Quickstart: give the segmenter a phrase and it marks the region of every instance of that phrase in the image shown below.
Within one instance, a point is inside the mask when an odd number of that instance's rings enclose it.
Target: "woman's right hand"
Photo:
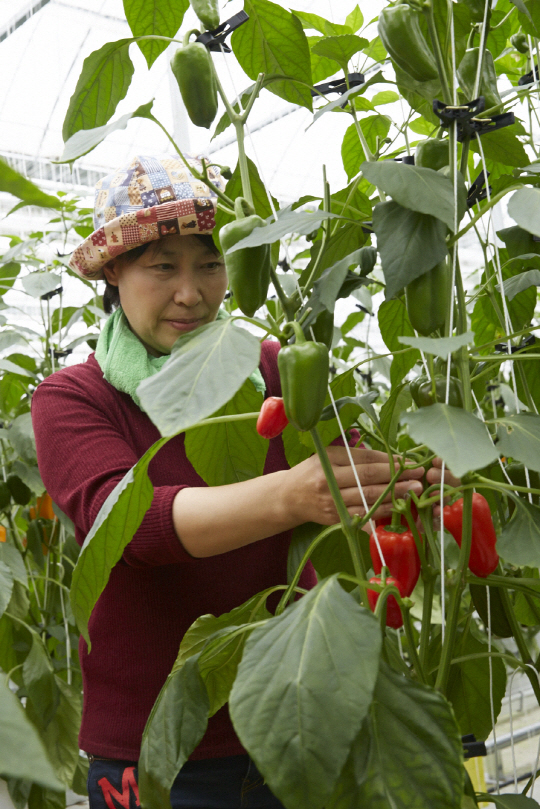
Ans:
[[[340,520],[318,457],[314,455],[289,470],[285,496],[291,516],[296,524],[310,521],[325,525],[332,525]],[[352,447],[350,450],[368,507],[370,509],[383,492],[398,466],[391,469],[387,453],[379,451]],[[346,448],[342,446],[329,446],[327,452],[343,499],[350,515],[364,516],[366,512]],[[421,467],[413,469],[405,469],[395,486],[395,497],[402,498],[411,490],[420,495],[423,489],[421,481],[425,470]],[[390,515],[392,509],[392,492],[388,492],[383,502],[372,516],[376,519]]]

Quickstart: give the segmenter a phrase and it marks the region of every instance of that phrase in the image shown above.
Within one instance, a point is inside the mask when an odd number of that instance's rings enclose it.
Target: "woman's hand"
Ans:
[[[289,478],[287,491],[288,507],[296,524],[311,521],[326,525],[331,525],[339,522],[339,516],[331,495],[318,457],[315,455],[286,472]],[[368,449],[352,448],[351,453],[367,504],[369,509],[384,491],[399,465],[392,470],[386,453]],[[355,478],[346,448],[338,446],[329,446],[327,452],[343,499],[350,515],[364,516],[366,512]],[[395,498],[403,498],[410,490],[419,496],[423,489],[421,479],[425,473],[422,467],[413,469],[406,469],[395,484]],[[392,495],[390,490],[373,516],[377,518],[388,516],[392,509]]]
[[[428,471],[426,475],[426,479],[429,485],[437,485],[441,483],[442,473],[442,466],[443,462],[441,458],[437,457],[433,459],[432,466]],[[461,484],[461,480],[453,475],[446,467],[444,473],[444,483],[455,488]],[[433,511],[433,516],[436,518],[440,518],[440,505],[435,505]],[[440,520],[433,524],[437,531],[440,527]],[[446,503],[448,498],[445,498]]]

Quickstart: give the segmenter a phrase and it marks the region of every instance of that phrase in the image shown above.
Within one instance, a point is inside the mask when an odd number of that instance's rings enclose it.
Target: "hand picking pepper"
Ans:
[[[296,321],[292,325],[295,332],[296,342],[283,347],[278,354],[278,366],[281,382],[286,415],[290,423],[299,431],[307,431],[315,427],[318,422],[323,409],[327,391],[329,367],[328,349],[323,343],[306,341],[301,327]]]
[[[190,0],[190,4],[198,18],[203,24],[207,30],[213,30],[219,26],[220,19],[219,6],[218,0]]]
[[[270,245],[266,244],[244,248],[229,254],[226,252],[234,245],[251,234],[255,228],[266,226],[265,220],[255,214],[245,199],[239,197],[235,201],[236,220],[225,225],[221,230],[219,235],[230,285],[237,303],[242,312],[251,318],[257,309],[265,303],[270,281],[271,264]]]
[[[403,620],[400,608],[396,600],[395,596],[391,595],[387,598],[386,605],[386,625],[392,628],[397,629],[403,626]],[[370,609],[374,612],[380,593],[368,588],[367,592]],[[405,595],[402,591],[402,586],[398,580],[391,576],[386,578],[386,583],[395,585],[399,591],[401,595]],[[382,585],[381,577],[372,577],[368,582]]]
[[[446,262],[442,261],[426,272],[408,284],[405,288],[406,306],[411,324],[420,335],[428,336],[435,331],[444,327],[447,313],[447,271]]]
[[[259,434],[264,438],[270,439],[279,435],[285,428],[289,422],[285,413],[283,399],[280,397],[269,397],[263,403],[257,420],[256,429]]]
[[[436,79],[438,74],[435,58],[424,36],[420,26],[420,13],[404,3],[383,9],[379,15],[378,28],[379,35],[392,60],[403,70],[413,78],[420,82]]]
[[[210,54],[206,47],[200,42],[189,42],[190,30],[184,38],[183,46],[177,50],[171,61],[171,68],[177,82],[186,109],[191,120],[196,126],[209,128],[216,116],[218,107],[217,87],[214,76],[214,71]]]
[[[431,381],[427,375],[423,374],[411,381],[409,388],[413,400],[418,407],[426,407],[435,403],[433,395],[433,390]],[[455,407],[463,407],[463,401],[461,384],[458,378],[450,376],[448,405]],[[446,388],[447,384],[446,377],[441,375],[435,374],[435,380],[436,402],[446,402]]]
[[[499,557],[496,551],[496,535],[488,502],[481,494],[474,492],[472,506],[472,535],[469,562],[469,568],[474,575],[485,578],[495,570],[499,561]],[[447,506],[443,509],[443,517],[444,525],[452,535],[460,548],[462,543],[463,497],[451,505]]]
[[[392,576],[396,578],[401,584],[400,593],[408,597],[413,591],[419,578],[421,566],[418,552],[412,532],[401,528],[393,528],[389,526],[378,526],[376,530],[377,538],[386,564]],[[373,565],[374,573],[380,574],[383,566],[374,534],[370,535],[370,554]]]

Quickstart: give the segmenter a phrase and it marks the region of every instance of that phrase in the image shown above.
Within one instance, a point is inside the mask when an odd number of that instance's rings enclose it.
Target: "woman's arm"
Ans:
[[[309,521],[329,526],[340,521],[317,455],[313,456],[291,469],[277,472],[239,483],[209,488],[186,488],[177,493],[173,502],[173,524],[178,537],[185,550],[193,557],[206,557],[224,553],[292,528]],[[351,449],[353,458],[369,507],[380,495],[392,476],[386,453],[364,449]],[[331,446],[327,450],[336,478],[349,513],[363,515],[365,511],[345,447]],[[421,478],[425,470],[419,468],[404,472],[395,488],[396,497],[402,497],[411,490],[420,495],[422,489]],[[375,517],[387,516],[391,511],[391,494],[385,498],[385,504],[376,511]]]

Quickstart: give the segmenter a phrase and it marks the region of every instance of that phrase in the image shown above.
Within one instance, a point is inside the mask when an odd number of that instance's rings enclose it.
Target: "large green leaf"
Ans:
[[[511,198],[508,204],[508,213],[517,223],[520,227],[536,236],[540,236],[540,189],[525,187],[518,190]]]
[[[265,777],[273,793],[291,809],[316,809],[323,806],[330,795],[369,706],[377,676],[381,637],[375,618],[341,588],[336,577],[326,579],[283,613],[252,633],[248,640],[230,697],[230,709],[233,723],[241,741]]]
[[[159,372],[143,381],[137,389],[143,408],[164,436],[171,436],[185,430],[214,413],[230,400],[246,379],[258,367],[260,356],[260,344],[258,339],[245,329],[236,326],[233,318],[212,322],[178,339],[174,345],[170,357]]]
[[[224,485],[250,479],[262,475],[269,443],[257,433],[254,419],[208,425],[186,432],[185,445],[187,456],[197,472],[209,486]],[[252,382],[248,379],[225,406],[216,412],[213,416],[239,414],[259,411],[263,401],[263,395],[256,390]]]
[[[498,449],[502,455],[523,462],[526,467],[540,472],[540,417],[533,414],[519,414],[506,418],[498,419]]]
[[[313,29],[318,31],[328,37],[333,37],[353,33],[352,29],[347,25],[342,25],[331,22],[317,14],[303,11],[300,11],[292,9],[292,13],[297,16],[305,29]]]
[[[540,566],[540,509],[521,498],[515,498],[516,507],[510,520],[503,529],[497,543],[497,551],[509,563],[520,566],[531,566],[536,567]]]
[[[446,360],[450,354],[467,345],[474,341],[474,332],[467,332],[456,336],[437,338],[408,336],[398,338],[400,343],[417,348],[425,353],[434,355]]]
[[[355,124],[352,124],[347,130],[343,139],[341,150],[343,165],[349,180],[358,173],[360,167],[366,159],[366,155],[359,139]],[[377,114],[360,119],[359,124],[371,152],[375,152],[377,147],[388,134],[392,120],[385,115]]]
[[[389,299],[398,293],[409,283],[446,258],[447,254],[445,225],[439,218],[405,208],[392,200],[376,205],[373,212],[373,223],[377,238],[377,243],[386,283],[385,297]]]
[[[88,632],[88,621],[97,600],[108,582],[111,571],[121,557],[123,551],[139,527],[153,499],[153,487],[147,475],[148,466],[152,458],[165,442],[162,438],[152,446],[131,470],[124,477],[106,499],[95,520],[91,530],[86,538],[73,573],[72,584],[70,592],[71,605],[80,631],[87,642],[90,651],[91,644]]]
[[[329,59],[336,61],[343,70],[346,70],[349,61],[353,55],[368,45],[368,41],[353,34],[343,34],[341,35],[325,37],[312,47],[312,52]]]
[[[4,562],[0,558],[0,618],[8,606],[10,601],[13,589],[13,574],[11,568]]]
[[[448,684],[447,697],[451,703],[462,735],[473,733],[479,741],[486,741],[492,730],[490,691],[485,685],[490,682],[490,666],[488,657],[481,657],[465,661],[451,665]],[[504,661],[497,657],[491,659],[493,705],[495,721],[499,714],[506,687],[506,671]],[[476,639],[471,633],[467,633],[466,638],[459,638],[454,650],[454,657],[481,654],[488,652],[488,644]]]
[[[335,264],[346,256],[361,248],[365,243],[365,235],[357,222],[345,224],[337,229],[327,242],[322,258],[317,264],[313,281],[320,277],[324,271]],[[311,251],[311,260],[300,276],[299,282],[301,286],[305,285],[310,277],[318,258],[318,254],[321,248],[321,242],[317,240]]]
[[[53,717],[60,701],[60,691],[54,675],[54,669],[40,636],[32,630],[32,645],[23,665],[23,679],[29,697],[33,704],[34,714],[39,722],[39,727],[44,729],[49,723]]]
[[[62,133],[65,142],[81,129],[92,129],[106,124],[114,113],[118,104],[125,96],[129,87],[134,70],[129,54],[129,47],[134,39],[123,39],[115,42],[109,42],[89,55],[84,61],[83,67],[65,117]]]
[[[512,126],[507,127],[492,133],[488,133],[481,136],[481,143],[485,158],[506,166],[515,167],[522,167],[530,164],[530,159],[523,145],[516,135],[525,133],[522,126],[519,130],[517,123]],[[471,140],[471,150],[479,154],[479,149],[476,139]]]
[[[497,809],[538,809],[539,805],[537,801],[522,794],[506,794],[476,793],[477,800],[494,804]],[[516,2],[516,0],[511,0],[511,2]]]
[[[67,683],[55,674],[56,683],[60,694],[59,703],[52,719],[45,729],[40,730],[41,736],[50,759],[59,778],[66,787],[71,786],[78,763],[79,758],[78,735],[80,728],[82,712],[82,696],[80,688]],[[32,701],[27,704],[27,714],[32,721],[39,726],[38,714]]]
[[[395,387],[391,394],[382,407],[380,413],[380,427],[390,446],[395,446],[397,441],[397,434],[401,413],[411,406],[412,399],[407,382]]]
[[[61,207],[61,202],[58,198],[45,193],[37,186],[10,166],[4,159],[0,158],[0,191],[9,193],[22,200],[25,204],[57,209]],[[15,268],[20,266],[14,263],[9,265],[8,270],[9,276],[18,274],[18,270],[14,274]],[[6,281],[0,287],[0,289],[6,287]],[[11,288],[13,281],[7,285]]]
[[[35,728],[27,718],[19,701],[5,683],[5,678],[3,675],[0,679],[0,714],[2,718],[0,724],[0,772],[3,777],[26,779],[53,789],[62,789],[62,784],[58,779],[49,760],[44,746]]]
[[[303,235],[316,231],[324,220],[331,219],[340,219],[340,216],[323,210],[298,212],[290,210],[286,210],[278,214],[277,220],[266,226],[255,228],[251,234],[229,248],[227,253],[232,253],[245,248],[265,244],[269,244],[291,233]]]
[[[267,0],[246,0],[244,7],[250,18],[248,22],[235,31],[231,39],[232,48],[242,68],[251,79],[255,80],[259,73],[275,73],[290,77],[297,81],[286,80],[274,82],[268,87],[272,92],[290,102],[312,109],[312,99],[309,87],[312,83],[310,55],[308,43],[300,22],[296,16],[280,6]]]
[[[362,806],[371,809],[455,809],[460,805],[463,787],[462,743],[451,707],[441,694],[394,672],[382,662],[372,702],[362,729],[356,738],[332,799],[327,805],[327,809],[357,809]]]
[[[498,458],[498,453],[483,422],[472,414],[464,410],[440,403],[436,403],[412,413],[408,413],[402,416],[401,421],[408,425],[412,439],[421,444],[425,443],[445,461],[447,466],[456,476],[461,477],[468,472],[482,468]]]
[[[139,787],[141,806],[145,809],[170,809],[170,790],[173,782],[181,768],[202,738],[206,729],[208,717],[208,696],[198,668],[198,653],[188,659],[182,667],[169,675],[152,710],[144,731],[138,767]]]
[[[313,52],[313,46],[319,42],[324,37],[318,36],[308,36],[307,39],[311,55],[311,60],[312,82],[315,85],[333,75],[337,72],[338,67],[333,59],[328,59]]]
[[[70,163],[74,161],[78,158],[88,153],[101,143],[113,131],[125,129],[129,121],[134,118],[141,117],[146,118],[150,112],[153,104],[153,99],[151,102],[138,108],[132,113],[128,113],[123,116],[113,123],[101,126],[91,129],[79,129],[69,138],[65,144],[63,153],[56,163]]]
[[[506,297],[510,301],[522,291],[532,286],[540,286],[540,269],[531,269],[514,276],[505,281],[504,282],[504,292]],[[540,261],[537,257],[535,261]]]
[[[450,229],[454,231],[455,220],[454,189],[450,179],[431,169],[414,166],[390,160],[362,163],[361,170],[367,180],[388,194],[403,207],[424,214],[428,214],[436,217],[445,223]],[[458,224],[461,217],[458,213],[457,218]]]
[[[394,352],[399,351],[402,347],[399,338],[403,335],[414,336],[414,330],[410,322],[405,305],[401,300],[395,299],[383,302],[378,311],[378,322],[382,337],[389,351]],[[413,349],[405,353],[394,356],[390,370],[392,387],[398,384],[420,359],[420,355],[417,349]]]
[[[189,0],[124,0],[124,10],[127,21],[134,37],[153,35],[174,38],[180,28],[186,11],[189,7]],[[159,55],[168,47],[169,43],[164,40],[139,40],[138,44],[150,68]]]

